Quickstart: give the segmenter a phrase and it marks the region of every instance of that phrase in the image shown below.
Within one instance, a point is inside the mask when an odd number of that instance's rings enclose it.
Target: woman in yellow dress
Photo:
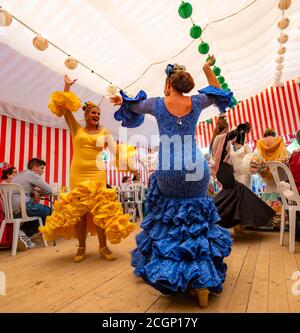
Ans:
[[[53,214],[47,218],[45,226],[40,228],[46,240],[53,240],[61,236],[68,239],[74,237],[78,238],[79,246],[74,261],[79,262],[85,259],[87,233],[98,235],[100,256],[108,260],[115,260],[115,256],[106,245],[106,236],[112,244],[120,243],[121,239],[127,237],[136,226],[130,222],[129,214],[123,214],[122,206],[117,200],[115,189],[106,189],[106,173],[102,153],[104,142],[108,143],[108,147],[115,153],[115,144],[109,131],[99,124],[100,116],[100,107],[90,102],[86,103],[83,107],[86,123],[85,127],[80,126],[72,114],[80,108],[81,102],[75,94],[70,91],[70,87],[76,82],[65,75],[64,80],[64,92],[55,92],[51,95],[49,107],[51,111],[59,117],[64,116],[71,133],[73,144],[73,156],[70,171],[70,193],[60,193],[59,200],[55,202]]]

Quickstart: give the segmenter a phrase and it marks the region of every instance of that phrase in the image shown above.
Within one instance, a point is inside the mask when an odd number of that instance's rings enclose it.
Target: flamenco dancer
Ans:
[[[236,129],[229,132],[222,123],[223,130],[219,135],[213,136],[213,140],[211,144],[214,163],[213,167],[211,171],[222,185],[222,189],[214,198],[219,213],[221,217],[220,225],[226,228],[230,228],[235,227],[235,233],[243,233],[243,226],[250,226],[256,227],[267,225],[274,215],[274,211],[246,186],[235,180],[234,173],[234,169],[230,157],[230,142],[234,142],[243,146],[245,141],[245,136],[250,130],[250,123],[239,124]]]
[[[122,120],[122,126],[129,127],[136,127],[142,124],[146,113],[155,116],[159,128],[160,136],[159,165],[157,170],[151,175],[150,186],[146,201],[147,210],[148,214],[141,224],[143,231],[136,236],[137,247],[132,253],[132,264],[135,268],[135,274],[145,280],[149,284],[164,294],[192,291],[197,295],[201,307],[207,307],[209,292],[221,293],[227,267],[222,258],[229,256],[231,249],[231,237],[228,231],[217,225],[220,219],[213,201],[207,194],[208,183],[210,178],[208,163],[198,148],[194,137],[197,121],[202,110],[214,103],[223,111],[231,101],[232,93],[224,91],[219,89],[220,85],[210,67],[215,57],[211,57],[209,61],[202,67],[210,86],[198,91],[200,93],[191,97],[183,95],[194,88],[194,81],[190,74],[186,72],[184,66],[168,65],[166,71],[167,76],[164,90],[165,98],[158,97],[146,99],[146,94],[142,91],[134,98],[128,98],[122,90],[121,95],[111,97],[111,103],[122,106],[115,114],[115,120]]]
[[[59,237],[64,237],[68,239],[74,237],[78,238],[79,246],[74,260],[77,264],[85,259],[87,233],[98,235],[100,256],[108,260],[115,260],[116,257],[107,246],[106,237],[113,244],[119,243],[121,239],[127,237],[136,226],[130,222],[128,214],[123,214],[122,205],[117,201],[115,189],[106,189],[106,176],[104,164],[101,153],[106,140],[109,147],[113,147],[113,140],[109,131],[99,124],[100,116],[100,108],[91,102],[85,103],[83,107],[86,124],[85,128],[81,127],[72,114],[80,108],[81,104],[79,99],[74,93],[70,92],[70,88],[76,81],[64,76],[64,92],[55,92],[51,95],[49,107],[52,112],[58,116],[64,116],[72,135],[73,145],[73,155],[70,172],[70,193],[60,193],[59,201],[55,201],[53,214],[47,218],[45,226],[40,228],[46,240],[53,240]]]

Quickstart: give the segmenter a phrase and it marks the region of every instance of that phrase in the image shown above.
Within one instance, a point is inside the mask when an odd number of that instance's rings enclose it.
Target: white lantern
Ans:
[[[78,63],[77,59],[76,59],[73,57],[69,56],[65,61],[65,65],[68,69],[73,70],[77,67]]]
[[[280,46],[277,52],[279,55],[282,55],[286,53],[287,49],[286,47],[282,46]]]
[[[284,65],[282,64],[278,64],[276,67],[277,72],[278,71],[281,71],[284,67]]]
[[[289,8],[291,4],[292,1],[290,0],[279,0],[278,6],[280,10],[285,10]]]
[[[288,18],[284,17],[278,22],[278,28],[282,30],[286,29],[289,25],[290,22]]]
[[[278,42],[281,44],[283,44],[287,42],[288,40],[288,35],[286,34],[281,34],[278,38]]]
[[[277,62],[275,63],[282,64],[284,61],[284,57],[282,56],[278,57],[277,57],[275,61]]]
[[[33,44],[35,48],[41,51],[43,51],[47,49],[49,45],[48,40],[41,36],[42,35],[37,35],[33,40]]]
[[[0,8],[0,26],[9,26],[12,22],[12,17],[10,13],[5,10]]]
[[[108,94],[111,95],[115,95],[117,92],[118,91],[117,87],[113,85],[109,85],[106,90],[107,90]]]

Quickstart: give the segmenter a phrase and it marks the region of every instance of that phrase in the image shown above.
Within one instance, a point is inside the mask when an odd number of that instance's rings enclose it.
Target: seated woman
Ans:
[[[280,137],[276,137],[275,129],[265,129],[264,137],[257,141],[257,147],[254,152],[253,157],[251,163],[251,171],[259,173],[263,180],[266,185],[264,192],[261,198],[264,201],[274,210],[276,214],[274,218],[271,222],[271,224],[275,230],[279,229],[281,216],[281,203],[280,198],[275,181],[269,169],[266,165],[266,162],[271,161],[276,161],[286,163],[289,157],[289,154],[285,146],[284,140]]]

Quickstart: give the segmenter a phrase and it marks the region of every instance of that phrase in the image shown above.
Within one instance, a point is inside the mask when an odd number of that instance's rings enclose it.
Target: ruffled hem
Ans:
[[[137,246],[132,255],[132,264],[135,268],[135,274],[142,277],[149,284],[164,293],[181,292],[186,291],[189,286],[193,288],[214,288],[218,290],[222,288],[222,284],[225,279],[227,266],[223,262],[223,258],[229,255],[231,250],[231,237],[229,232],[217,224],[220,219],[212,198],[207,196],[192,198],[182,198],[176,199],[164,197],[159,191],[155,177],[152,176],[150,190],[147,197],[147,209],[148,213],[141,225],[143,231],[136,236]]]
[[[221,113],[222,113],[226,112],[226,108],[231,108],[234,106],[233,97],[233,93],[229,91],[227,91],[213,87],[214,86],[209,86],[197,91],[200,93],[203,93],[207,95],[212,96],[215,98],[215,104],[219,109]]]
[[[76,237],[76,233],[75,226],[87,212],[93,214],[93,220],[87,222],[87,232],[92,235],[96,234],[95,225],[105,230],[105,233],[109,241],[113,244],[120,243],[122,239],[126,237],[135,229],[136,225],[130,222],[130,218],[128,214],[123,214],[122,206],[116,199],[116,194],[115,189],[108,189],[103,187],[101,182],[85,181],[78,184],[75,189],[68,193],[61,193],[59,199],[54,204],[54,209],[52,215],[47,217],[45,226],[39,228],[46,240],[53,240],[62,237],[69,239]]]
[[[59,91],[52,93],[50,96],[50,101],[48,106],[52,113],[59,117],[63,116],[65,111],[68,111],[75,112],[79,109],[81,105],[81,101],[80,100],[75,94],[71,92],[66,92]]]
[[[146,99],[147,97],[146,93],[142,90],[139,92],[135,98],[132,98],[128,97],[121,89],[120,93],[123,99],[123,103],[121,107],[118,111],[115,112],[114,116],[115,120],[120,121],[122,121],[121,125],[124,127],[130,128],[134,128],[140,126],[144,121],[144,115],[142,114],[138,114],[131,111],[130,110],[130,105],[134,103],[139,102]]]

